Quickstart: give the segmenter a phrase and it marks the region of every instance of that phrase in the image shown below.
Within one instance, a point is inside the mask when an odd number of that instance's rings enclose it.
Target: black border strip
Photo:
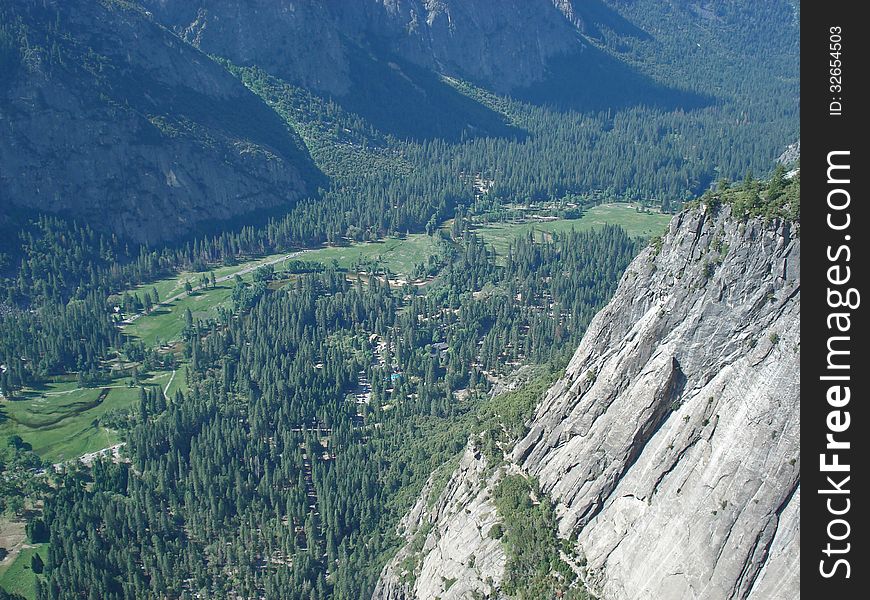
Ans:
[[[807,597],[866,598],[870,591],[870,565],[867,561],[868,534],[866,524],[868,477],[867,463],[870,428],[867,406],[868,353],[864,351],[867,342],[867,276],[870,266],[867,241],[870,237],[870,218],[867,213],[868,141],[865,112],[870,109],[865,75],[870,65],[867,25],[857,15],[864,2],[807,2],[801,9],[801,124],[802,278],[805,283],[801,328],[802,427],[801,586]]]

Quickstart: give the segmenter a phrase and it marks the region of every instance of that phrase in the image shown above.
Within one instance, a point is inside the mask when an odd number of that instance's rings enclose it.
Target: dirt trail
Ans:
[[[171,385],[177,372],[177,368],[175,371],[174,369],[170,378],[163,391],[164,396],[168,398],[168,392]]]

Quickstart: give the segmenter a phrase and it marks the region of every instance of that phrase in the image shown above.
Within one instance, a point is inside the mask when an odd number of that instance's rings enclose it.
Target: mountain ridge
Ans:
[[[77,218],[135,241],[152,243],[174,239],[197,230],[201,223],[226,220],[260,210],[288,206],[307,193],[319,178],[302,140],[266,105],[219,65],[146,18],[136,6],[125,3],[57,2],[40,3],[18,0],[4,9],[15,45],[8,52],[17,68],[0,89],[0,125],[5,131],[0,142],[0,179],[3,183],[2,202]]]
[[[366,167],[337,178],[336,162],[370,164],[373,145],[389,168],[412,174],[414,189],[400,194],[414,204],[420,188],[448,188],[444,180],[471,171],[494,181],[492,201],[509,203],[516,197],[555,201],[572,194],[596,201],[602,197],[655,203],[668,212],[722,177],[739,179],[751,168],[760,173],[798,133],[788,118],[796,109],[795,28],[786,15],[789,4],[712,6],[695,0],[661,8],[648,0],[633,2],[508,2],[497,11],[483,1],[299,2],[241,2],[234,0],[104,2],[14,0],[0,9],[0,112],[3,203],[64,216],[136,243],[179,243],[229,225],[232,229],[288,214],[301,198],[338,212],[351,195],[369,204],[378,202]],[[774,58],[764,64],[744,63],[745,52],[727,41],[749,39],[761,30],[773,32],[761,42]],[[271,83],[252,87],[247,73],[268,73]],[[325,131],[319,140],[301,139],[295,129]],[[472,203],[471,191],[450,192],[459,204]],[[431,214],[401,226],[421,231]],[[732,141],[728,150],[712,142],[724,136]],[[680,35],[665,33],[664,24],[672,23]],[[747,103],[763,90],[767,101]]]
[[[181,37],[208,52],[222,55],[245,67],[255,63],[290,82],[341,96],[351,90],[352,63],[349,55],[377,42],[391,53],[402,56],[419,66],[484,82],[500,92],[526,85],[543,77],[547,59],[570,50],[579,40],[574,29],[549,0],[509,1],[494,11],[489,2],[479,0],[426,2],[419,0],[386,0],[378,2],[335,0],[326,3],[277,1],[199,0],[191,3],[172,0],[143,0],[143,4],[157,20],[179,33]],[[313,34],[320,41],[316,49],[306,42]]]

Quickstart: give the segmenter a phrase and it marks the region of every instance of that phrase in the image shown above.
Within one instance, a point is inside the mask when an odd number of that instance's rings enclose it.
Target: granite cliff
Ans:
[[[500,474],[514,469],[534,477],[557,506],[559,536],[570,541],[582,559],[573,564],[589,591],[601,598],[620,600],[685,599],[790,599],[799,597],[799,472],[800,252],[799,225],[782,218],[734,217],[731,206],[701,206],[675,216],[666,235],[642,252],[628,268],[612,301],[594,319],[560,381],[542,398],[526,433],[509,454],[507,466],[487,470],[486,459],[467,452],[450,484],[428,511],[418,507],[407,516],[399,533],[428,532],[417,544],[420,557],[416,563],[402,563],[407,547],[384,569],[374,599],[473,598],[444,589],[444,581],[459,576],[455,561],[475,555],[474,569],[462,571],[464,590],[478,589],[496,598],[505,560],[489,538],[473,535],[483,522],[469,517],[488,511],[487,498]],[[417,567],[409,586],[408,566],[438,563],[439,569]],[[455,495],[464,486],[477,489],[476,494]]]
[[[401,600],[413,598],[440,598],[444,600],[459,600],[481,594],[485,597],[495,593],[505,565],[506,557],[502,543],[488,535],[490,530],[499,520],[492,498],[492,487],[503,474],[503,470],[493,470],[486,459],[472,443],[465,450],[456,469],[442,490],[435,491],[431,477],[415,505],[399,524],[399,534],[409,541],[385,568],[374,592],[374,598],[384,600]]]
[[[548,58],[578,48],[578,37],[573,26],[549,0],[507,0],[496,7],[488,0],[389,0],[369,1],[355,0],[301,1],[279,0],[142,0],[157,20],[206,52],[222,55],[241,65],[255,64],[293,83],[339,95],[347,94],[352,87],[355,56],[362,54],[398,56],[424,68],[475,80],[504,91],[542,78]]]

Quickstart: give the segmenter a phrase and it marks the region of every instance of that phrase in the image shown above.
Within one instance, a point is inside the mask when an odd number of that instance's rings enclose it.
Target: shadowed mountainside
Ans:
[[[311,189],[321,177],[301,141],[271,109],[216,63],[148,19],[140,10],[125,3],[73,1],[42,2],[16,0],[0,9],[5,34],[4,61],[10,64],[0,87],[0,159],[1,203],[74,217],[132,240],[152,242],[172,239],[196,231],[202,222],[222,221],[264,209],[287,207]]]

